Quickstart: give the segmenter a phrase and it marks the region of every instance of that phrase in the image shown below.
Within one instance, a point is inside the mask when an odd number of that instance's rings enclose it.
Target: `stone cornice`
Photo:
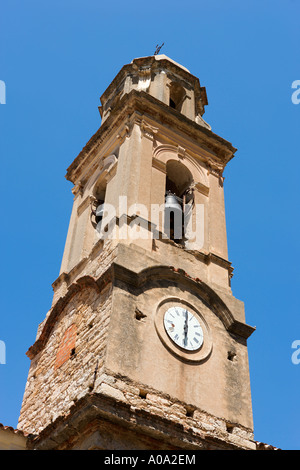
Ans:
[[[239,321],[235,319],[225,303],[213,289],[200,279],[191,277],[187,272],[173,266],[167,266],[163,265],[146,268],[138,273],[135,273],[121,265],[114,263],[114,278],[133,285],[136,289],[143,286],[152,279],[156,281],[161,279],[188,284],[190,289],[198,293],[201,298],[221,320],[225,327],[230,332],[246,339],[255,331],[255,328]]]
[[[178,283],[188,284],[189,288],[198,293],[201,298],[212,310],[220,319],[228,331],[246,339],[252,334],[255,328],[236,320],[224,302],[215,291],[199,278],[193,278],[186,272],[173,266],[168,266],[162,265],[146,268],[139,272],[135,272],[114,261],[107,270],[97,279],[91,276],[84,276],[76,280],[68,286],[66,294],[59,299],[50,311],[46,319],[41,332],[37,340],[29,349],[26,354],[31,360],[43,349],[60,314],[74,295],[87,287],[94,288],[100,293],[103,288],[109,283],[114,283],[118,280],[129,284],[138,289],[145,285],[152,280],[163,279]],[[65,273],[64,277],[68,276]]]
[[[186,68],[181,66],[166,56],[145,56],[147,57],[136,58],[129,64],[124,65],[107,88],[101,96],[100,100],[103,104],[115,90],[119,89],[121,84],[128,75],[148,73],[151,72],[155,73],[156,70],[163,69],[180,77],[195,88],[201,96],[204,106],[208,104],[205,88],[200,86],[199,78],[191,74]],[[204,109],[202,111],[203,114]]]
[[[132,90],[129,94],[125,94],[118,104],[112,111],[110,115],[88,142],[73,162],[67,169],[66,178],[77,185],[80,178],[82,165],[90,164],[96,155],[104,141],[115,133],[120,136],[122,134],[123,122],[126,126],[124,137],[130,135],[131,126],[136,122],[141,125],[143,131],[148,130],[146,123],[146,116],[150,117],[157,125],[154,132],[159,133],[161,128],[165,126],[172,129],[176,129],[176,133],[186,136],[209,153],[210,157],[207,162],[208,166],[218,168],[221,173],[226,165],[233,157],[236,150],[230,143],[208,129],[187,118],[187,117],[147,93],[140,91]]]
[[[133,433],[142,438],[151,437],[153,446],[153,439],[159,441],[162,447],[172,445],[175,449],[209,450],[255,450],[256,444],[253,440],[252,430],[243,427],[239,428],[239,435],[235,435],[225,432],[221,417],[214,426],[205,426],[206,420],[213,424],[217,419],[201,410],[197,410],[197,421],[183,415],[163,415],[157,411],[157,403],[153,402],[156,406],[152,406],[151,399],[144,401],[143,406],[139,405],[132,406],[121,391],[108,385],[104,381],[100,392],[89,392],[74,403],[67,414],[59,417],[45,428],[37,435],[30,435],[28,439],[28,450],[44,450],[67,449],[72,448],[78,439],[86,434],[88,428],[89,434],[96,433],[101,425],[110,426],[114,429],[124,430],[128,433]],[[176,406],[184,408],[184,404],[172,401],[170,397],[166,397],[165,401]],[[152,391],[151,396],[161,398],[157,391]],[[126,378],[123,378],[124,387],[126,387]],[[111,379],[116,380],[112,375]]]

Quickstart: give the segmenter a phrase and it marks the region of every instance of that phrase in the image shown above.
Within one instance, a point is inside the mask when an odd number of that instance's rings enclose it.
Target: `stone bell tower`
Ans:
[[[202,117],[207,103],[206,90],[188,70],[162,54],[135,59],[123,67],[101,97],[101,126],[68,168],[66,178],[73,183],[74,201],[60,274],[53,284],[53,303],[43,322],[39,325],[36,340],[27,353],[31,361],[18,427],[32,434],[30,448],[39,449],[254,449],[252,413],[247,346],[247,339],[254,329],[246,324],[243,303],[233,296],[230,285],[233,269],[228,259],[222,172],[237,150],[228,142],[214,133]]]

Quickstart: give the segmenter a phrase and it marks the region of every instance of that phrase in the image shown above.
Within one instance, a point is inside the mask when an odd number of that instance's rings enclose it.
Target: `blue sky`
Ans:
[[[25,353],[35,339],[37,327],[51,306],[53,282],[58,276],[72,204],[71,184],[64,177],[66,169],[101,123],[98,108],[100,96],[123,65],[136,57],[153,55],[156,44],[165,43],[161,52],[188,68],[206,88],[209,102],[204,117],[214,131],[239,149],[225,171],[225,193],[229,257],[234,267],[233,294],[245,303],[246,321],[257,329],[248,341],[255,439],[285,449],[300,449],[299,411],[300,366],[292,362],[292,342],[300,339],[299,304],[299,138],[300,106],[292,103],[292,81],[300,80],[299,51],[300,36],[299,21],[300,6],[297,0],[206,1],[198,0],[103,2],[92,0],[33,1],[11,0],[1,6],[0,29],[0,79],[6,83],[6,105],[0,104],[1,206],[2,227],[0,234],[2,253],[0,312],[0,339],[6,345],[6,364],[0,364],[0,423],[16,427],[29,366]]]

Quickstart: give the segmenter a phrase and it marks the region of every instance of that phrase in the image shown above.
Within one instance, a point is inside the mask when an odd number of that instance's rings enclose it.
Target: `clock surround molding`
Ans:
[[[212,352],[213,345],[211,331],[209,326],[202,313],[193,305],[191,303],[180,297],[167,297],[159,302],[155,312],[154,321],[156,331],[161,341],[166,348],[182,362],[200,363],[208,359]],[[185,350],[174,343],[168,335],[165,329],[163,320],[165,312],[170,308],[175,306],[186,308],[198,319],[203,331],[203,343],[199,349],[192,351]]]

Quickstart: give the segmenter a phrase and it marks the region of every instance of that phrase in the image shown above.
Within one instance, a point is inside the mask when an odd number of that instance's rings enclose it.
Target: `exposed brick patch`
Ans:
[[[111,283],[112,275],[112,267],[110,267],[96,280],[91,276],[84,276],[78,279],[69,287],[68,291],[64,296],[60,298],[50,312],[45,322],[41,332],[38,338],[32,346],[28,350],[26,354],[31,360],[44,348],[55,325],[59,316],[72,299],[85,288],[89,287],[93,288],[98,292],[99,292]]]
[[[77,329],[75,324],[72,324],[65,332],[57,352],[55,363],[55,369],[56,369],[66,362],[71,356],[75,350],[76,337]]]
[[[96,366],[101,370],[105,356],[106,345],[112,301],[112,287],[109,283],[105,288],[100,290],[99,284],[91,280],[90,284],[77,282],[82,288],[68,298],[69,302],[64,301],[64,308],[57,311],[55,317],[55,324],[47,326],[47,333],[42,339],[47,343],[39,345],[40,349],[32,361],[24,394],[22,409],[20,415],[18,427],[32,434],[37,434],[48,425],[56,420],[58,416],[68,413],[69,408],[83,396],[89,392],[94,383]],[[64,358],[62,343],[63,345],[64,337],[71,325],[76,325],[76,345],[70,341]],[[75,347],[75,354],[70,357],[70,353]]]

